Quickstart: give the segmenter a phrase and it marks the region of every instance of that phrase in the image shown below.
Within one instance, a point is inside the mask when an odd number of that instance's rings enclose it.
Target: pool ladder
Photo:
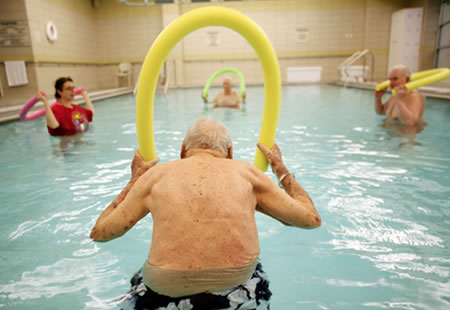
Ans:
[[[359,82],[366,83],[366,71],[368,70],[366,64],[366,59],[370,54],[371,59],[370,64],[371,62],[371,67],[369,71],[371,72],[371,80],[374,81],[374,70],[375,64],[374,56],[373,52],[367,49],[363,49],[365,50],[355,52],[342,63],[338,67],[338,73],[340,77],[341,81],[344,81],[346,85],[348,82],[352,82],[352,77],[349,72],[349,69],[351,69],[353,64],[357,61],[362,58],[363,59],[363,63],[361,72],[361,76],[353,76],[355,82]]]

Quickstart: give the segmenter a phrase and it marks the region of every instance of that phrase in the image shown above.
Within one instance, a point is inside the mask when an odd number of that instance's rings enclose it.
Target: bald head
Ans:
[[[390,73],[399,72],[403,75],[404,78],[409,80],[411,75],[409,69],[404,65],[400,65],[402,64],[394,66],[391,70]]]
[[[195,148],[215,150],[225,155],[228,155],[231,147],[232,147],[232,141],[227,128],[223,124],[218,121],[208,118],[201,118],[196,121],[192,124],[188,130],[184,140],[185,149],[187,150]]]

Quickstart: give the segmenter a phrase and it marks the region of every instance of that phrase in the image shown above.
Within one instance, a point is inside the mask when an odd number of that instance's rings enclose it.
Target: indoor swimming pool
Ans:
[[[373,92],[327,85],[283,86],[281,108],[276,139],[287,166],[310,195],[322,219],[322,226],[313,230],[304,230],[285,226],[262,214],[257,214],[262,263],[269,277],[272,293],[271,310],[318,309],[450,309],[450,255],[449,251],[450,231],[450,105],[448,101],[428,99],[424,117],[428,124],[418,135],[381,125],[384,117],[375,115],[373,104]],[[129,181],[131,160],[137,146],[135,104],[133,94],[95,102],[96,115],[89,132],[80,137],[66,141],[48,135],[43,118],[27,122],[13,122],[0,125],[1,216],[0,253],[0,309],[116,309],[114,302],[129,289],[129,279],[146,261],[151,238],[152,220],[148,215],[124,236],[107,243],[93,243],[88,236],[98,216]],[[247,105],[244,110],[206,109],[201,98],[201,89],[179,89],[156,95],[154,109],[154,129],[157,156],[164,162],[179,158],[181,144],[188,126],[198,117],[209,117],[220,120],[228,126],[233,139],[235,159],[253,162],[263,112],[264,94],[263,87],[247,87]],[[269,168],[267,174],[277,180]],[[211,89],[210,97],[219,90]]]

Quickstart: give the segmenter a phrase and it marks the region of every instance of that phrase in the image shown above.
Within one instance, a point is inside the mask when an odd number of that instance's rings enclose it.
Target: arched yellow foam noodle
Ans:
[[[164,62],[172,48],[183,38],[188,34],[200,28],[211,26],[220,26],[229,28],[241,34],[250,44],[254,49],[262,66],[264,77],[265,100],[263,118],[258,141],[270,148],[274,143],[279,115],[279,109],[281,93],[281,81],[278,60],[271,44],[264,32],[258,25],[245,15],[233,9],[222,7],[210,6],[189,11],[176,19],[165,28],[155,40],[145,58],[139,79],[137,94],[136,115],[137,136],[140,153],[145,160],[150,160],[156,157],[153,129],[153,105],[158,75]],[[257,148],[254,162],[255,166],[264,171],[267,169],[268,163],[261,151]]]
[[[384,81],[380,83],[376,84],[376,91],[380,91],[381,90],[389,87],[390,85],[390,80],[385,80],[387,81]]]
[[[405,84],[406,88],[409,90],[434,83],[446,78],[450,75],[450,70],[447,68],[436,68],[438,69],[433,69],[415,73],[411,75],[411,82]],[[378,91],[386,88],[390,86],[390,82],[391,81],[387,80],[376,85],[376,90]],[[396,93],[394,89],[392,92],[394,96]]]

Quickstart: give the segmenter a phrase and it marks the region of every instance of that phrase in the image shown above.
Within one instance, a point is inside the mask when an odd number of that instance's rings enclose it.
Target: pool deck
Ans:
[[[133,93],[133,88],[126,87],[124,88],[118,88],[102,90],[89,92],[89,96],[92,102],[108,98],[122,95],[130,93]],[[19,118],[19,113],[23,106],[24,105],[11,105],[4,107],[0,107],[0,123],[3,123],[18,120]],[[29,112],[34,112],[43,108],[44,106],[42,102],[37,102]],[[74,101],[75,104],[82,104],[85,102],[81,96],[77,96]],[[53,102],[54,98],[49,97],[49,102]]]

